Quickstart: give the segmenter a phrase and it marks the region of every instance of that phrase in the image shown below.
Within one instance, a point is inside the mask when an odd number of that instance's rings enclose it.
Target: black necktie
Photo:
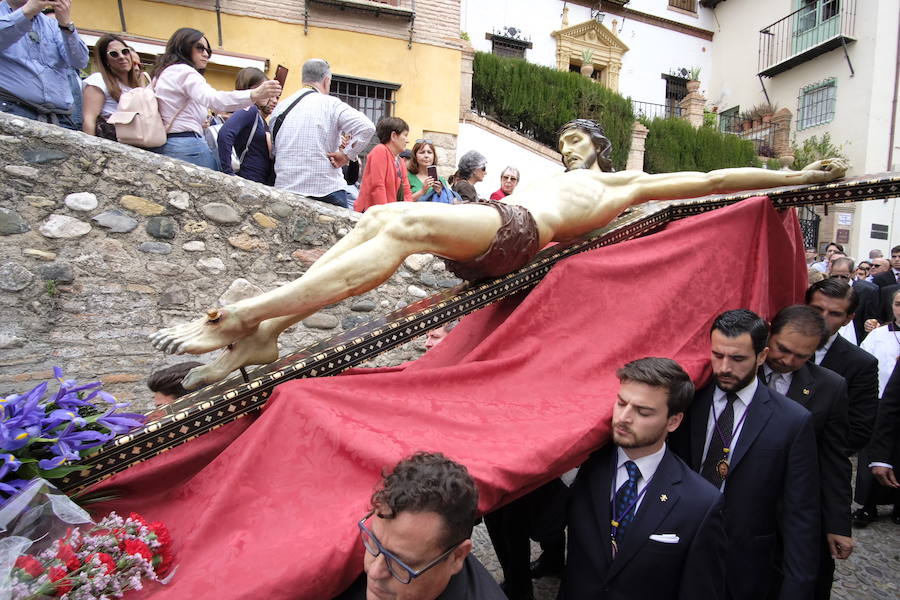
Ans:
[[[727,464],[730,460],[732,451],[731,444],[733,432],[734,417],[733,404],[738,397],[734,392],[728,392],[725,397],[726,401],[725,407],[714,425],[706,459],[702,466],[700,474],[718,488],[722,483],[727,475]],[[725,461],[725,467],[722,466],[722,461]]]

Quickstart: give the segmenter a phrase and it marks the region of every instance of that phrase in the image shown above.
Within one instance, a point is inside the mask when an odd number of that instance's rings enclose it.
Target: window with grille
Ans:
[[[834,119],[836,95],[836,79],[832,78],[821,83],[805,87],[801,91],[799,102],[797,128],[801,130],[830,122]]]
[[[671,7],[691,12],[697,12],[696,0],[669,0],[668,4],[670,8]]]
[[[383,117],[392,115],[395,102],[394,93],[401,86],[398,84],[361,79],[334,74],[331,80],[330,93],[364,114],[376,124]]]

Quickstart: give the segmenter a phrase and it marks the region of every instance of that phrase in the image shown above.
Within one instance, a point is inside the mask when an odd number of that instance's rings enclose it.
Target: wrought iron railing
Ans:
[[[680,106],[676,104],[658,104],[646,102],[641,102],[632,100],[632,105],[634,113],[636,117],[644,117],[649,119],[658,118],[680,118],[682,115],[682,110]]]
[[[839,46],[842,40],[853,38],[856,18],[856,0],[816,0],[804,3],[802,7],[783,18],[767,26],[760,31],[758,70],[759,74],[770,75],[779,72],[779,64],[788,67],[794,62],[800,62],[804,57],[816,55],[820,51]]]
[[[798,206],[796,208],[798,215],[798,219],[806,248],[818,248],[818,243],[820,218],[812,206]]]

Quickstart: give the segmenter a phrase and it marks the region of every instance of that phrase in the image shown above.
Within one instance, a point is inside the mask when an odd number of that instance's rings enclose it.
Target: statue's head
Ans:
[[[598,123],[588,119],[576,119],[567,123],[560,128],[558,135],[558,149],[562,155],[562,160],[567,170],[582,169],[596,169],[606,172],[613,172],[612,162],[610,158],[611,148],[611,143]]]

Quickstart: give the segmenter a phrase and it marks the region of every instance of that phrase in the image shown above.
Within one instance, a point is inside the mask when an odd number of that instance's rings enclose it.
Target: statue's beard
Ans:
[[[565,169],[568,171],[580,169],[592,169],[595,164],[597,164],[597,156],[596,152],[591,152],[582,162],[575,166]]]

